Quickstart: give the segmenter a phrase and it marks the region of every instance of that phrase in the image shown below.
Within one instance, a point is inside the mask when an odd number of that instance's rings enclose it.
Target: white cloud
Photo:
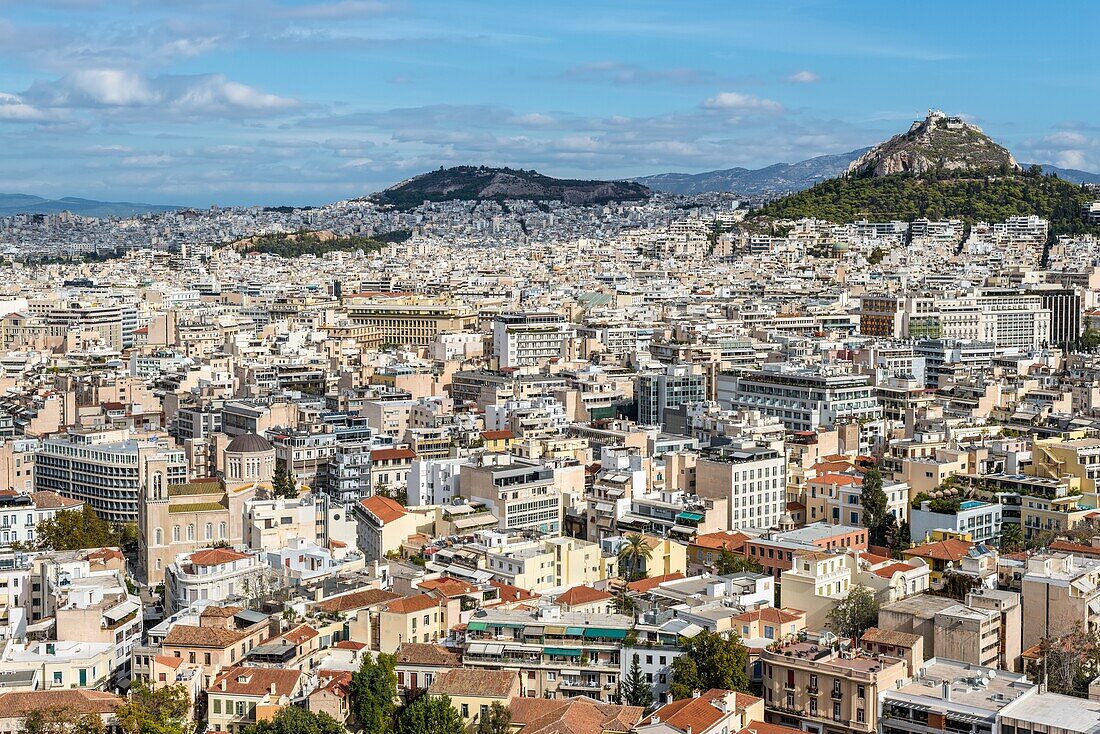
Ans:
[[[722,92],[704,101],[703,107],[707,109],[722,110],[772,112],[778,112],[783,110],[783,106],[776,101],[736,92]]]
[[[551,125],[555,123],[555,119],[549,115],[538,113],[530,113],[517,116],[513,119],[515,123],[523,126],[540,127]]]
[[[126,70],[101,68],[75,71],[54,82],[38,82],[25,95],[43,107],[109,109],[146,108],[186,115],[268,113],[292,108],[298,105],[295,100],[267,93],[219,74],[148,77]]]
[[[1074,169],[1087,169],[1089,166],[1086,156],[1085,150],[1067,149],[1058,153],[1055,161],[1058,167]]]
[[[791,83],[808,84],[819,82],[821,78],[817,73],[809,70],[800,70],[788,76],[785,80]]]
[[[35,122],[45,120],[47,116],[43,111],[27,103],[20,96],[0,92],[0,121]]]

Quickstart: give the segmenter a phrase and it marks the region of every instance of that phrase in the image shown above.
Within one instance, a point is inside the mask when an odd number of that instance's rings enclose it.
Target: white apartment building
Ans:
[[[468,457],[456,457],[458,458],[416,459],[412,461],[408,477],[407,496],[409,506],[436,505],[449,504],[454,497],[459,494],[460,474],[463,466],[469,465],[472,460]]]
[[[742,442],[709,450],[701,456],[696,466],[696,493],[701,497],[714,500],[716,507],[725,502],[729,529],[776,527],[785,511],[786,461],[784,453],[771,447],[758,446],[750,442]]]
[[[874,394],[869,376],[849,374],[827,368],[808,369],[776,364],[757,370],[744,370],[732,375],[719,375],[717,379],[717,395],[719,403],[726,409],[754,410],[780,419],[790,431],[815,431],[820,427],[829,427],[842,420],[882,421],[882,408]]]
[[[220,602],[247,595],[254,590],[253,586],[269,576],[269,569],[260,559],[258,553],[243,553],[227,548],[212,548],[189,554],[179,554],[174,562],[165,569],[165,609],[167,614],[173,614],[197,602],[204,601]]]
[[[34,546],[36,528],[39,522],[54,517],[60,510],[78,511],[83,508],[83,503],[77,500],[65,498],[53,491],[43,491],[23,494],[9,490],[0,492],[0,545],[6,546],[16,542],[29,546]]]
[[[111,522],[138,522],[138,495],[140,486],[156,487],[187,483],[188,467],[184,451],[167,448],[167,438],[158,434],[135,434],[126,429],[92,430],[70,429],[65,436],[45,439],[36,460],[35,486],[37,490],[51,490],[65,497],[90,505],[100,517]]]
[[[565,316],[551,312],[502,313],[493,323],[493,356],[498,359],[500,369],[539,365],[556,358],[563,359],[567,357],[570,344],[576,333],[575,327],[566,320]]]

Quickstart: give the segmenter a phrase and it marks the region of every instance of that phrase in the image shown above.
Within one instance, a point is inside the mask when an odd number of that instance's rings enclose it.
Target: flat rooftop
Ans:
[[[903,701],[944,711],[991,717],[1021,696],[1036,687],[1023,675],[1001,670],[993,670],[963,662],[941,658],[931,658],[921,668],[922,674],[907,680],[896,689],[883,692],[887,700]],[[944,682],[949,683],[950,696],[945,698]]]

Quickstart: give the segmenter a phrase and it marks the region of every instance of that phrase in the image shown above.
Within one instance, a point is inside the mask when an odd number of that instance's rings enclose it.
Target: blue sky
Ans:
[[[607,178],[787,162],[870,145],[907,126],[930,106],[969,117],[1021,159],[1100,171],[1100,74],[1092,58],[1100,6],[1091,2],[856,2],[526,1],[302,0],[0,0],[0,191],[195,205],[321,203],[368,193],[438,165],[477,163],[534,168],[552,175]]]

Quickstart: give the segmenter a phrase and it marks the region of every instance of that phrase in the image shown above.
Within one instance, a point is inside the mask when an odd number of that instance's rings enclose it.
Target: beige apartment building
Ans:
[[[795,642],[762,652],[761,657],[766,718],[768,722],[792,727],[816,734],[871,734],[877,730],[878,718],[877,706],[879,693],[893,687],[908,675],[908,666],[904,659],[869,655],[859,650],[840,652],[827,645],[810,642]]]
[[[347,300],[346,307],[349,318],[353,324],[374,327],[379,332],[381,344],[404,346],[428,347],[440,333],[470,331],[477,326],[477,313],[468,306],[448,301],[409,297],[377,299],[352,297]]]
[[[1024,617],[1022,645],[1026,649],[1038,643],[1045,637],[1057,637],[1067,634],[1079,623],[1084,630],[1091,630],[1100,625],[1100,560],[1088,559],[1066,553],[1054,553],[1033,556],[1027,560],[1027,569],[1022,581],[1023,606],[1028,611]]]

